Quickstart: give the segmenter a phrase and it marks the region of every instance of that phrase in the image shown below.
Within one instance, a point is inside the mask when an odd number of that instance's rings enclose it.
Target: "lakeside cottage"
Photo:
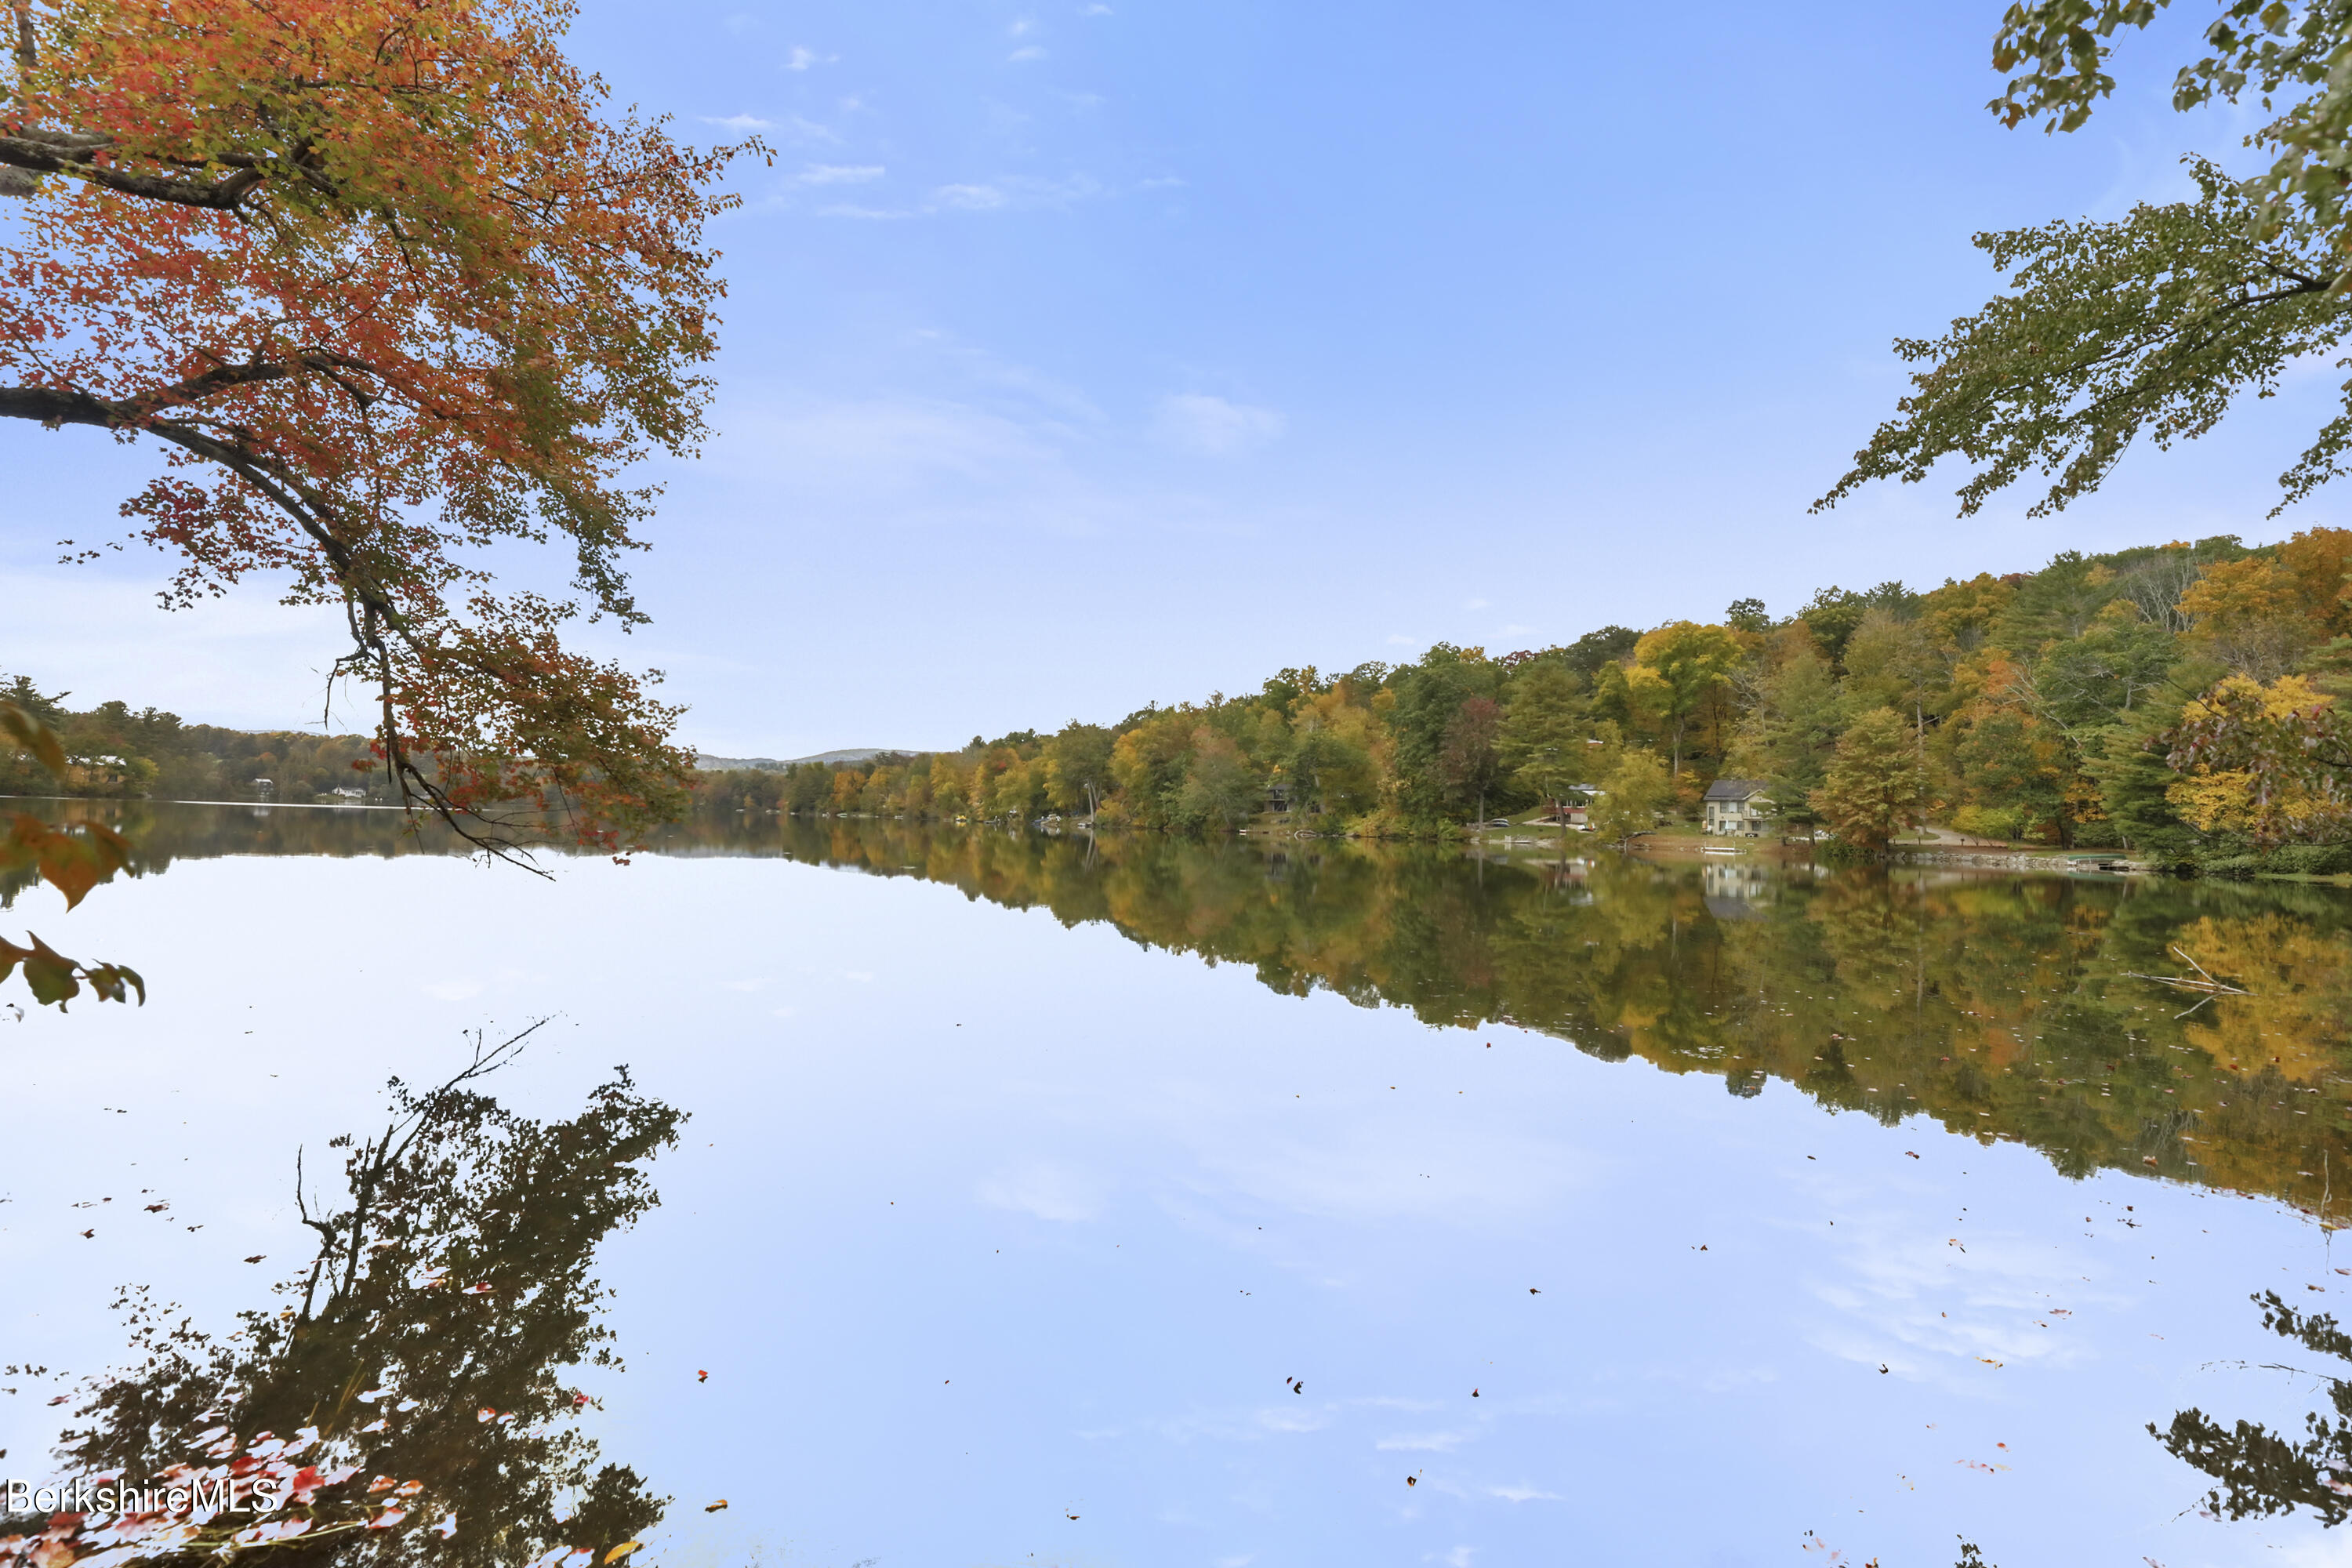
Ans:
[[[1759,837],[1776,806],[1766,792],[1768,786],[1761,781],[1720,777],[1708,785],[1702,801],[1703,829],[1709,834]]]

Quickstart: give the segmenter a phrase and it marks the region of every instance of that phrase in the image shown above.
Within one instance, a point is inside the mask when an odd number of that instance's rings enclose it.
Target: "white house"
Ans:
[[[1766,793],[1767,785],[1761,781],[1734,778],[1718,778],[1709,785],[1702,799],[1702,826],[1707,834],[1758,837],[1775,812],[1775,805]]]

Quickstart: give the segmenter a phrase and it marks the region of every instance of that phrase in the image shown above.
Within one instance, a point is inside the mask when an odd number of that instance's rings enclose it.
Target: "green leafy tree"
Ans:
[[[1438,761],[1450,800],[1457,805],[1472,804],[1474,820],[1485,820],[1486,796],[1502,775],[1503,766],[1499,742],[1503,722],[1503,709],[1490,698],[1474,697],[1464,701],[1447,724]]]
[[[1603,775],[1591,815],[1591,826],[1598,837],[1622,845],[1636,835],[1655,829],[1660,813],[1674,798],[1673,781],[1664,765],[1646,751],[1632,747],[1621,748]]]
[[[1727,628],[1683,621],[1671,623],[1644,635],[1635,646],[1633,669],[1628,672],[1629,686],[1654,688],[1646,700],[1654,704],[1663,739],[1668,747],[1673,775],[1678,779],[1692,729],[1711,704],[1721,702],[1728,694],[1731,675],[1746,658],[1745,649]]]
[[[2105,616],[2083,635],[2051,646],[2035,670],[2035,686],[2055,719],[2070,728],[2105,727],[2119,722],[2164,687],[2182,654],[2178,639],[2161,626],[2139,620],[2122,600],[2112,608],[2127,610],[2129,616]]]
[[[1566,806],[1570,790],[1591,780],[1591,722],[1576,676],[1564,662],[1543,658],[1523,668],[1514,679],[1499,740],[1500,757],[1515,784],[1559,810]]]
[[[2012,702],[1988,707],[1969,728],[1955,752],[1969,804],[2010,816],[2015,826],[2015,836],[2068,841],[2071,822],[2066,788],[2075,773],[2074,757],[2063,733],[2026,708]]]
[[[1056,808],[1072,812],[1081,808],[1092,816],[1111,782],[1110,761],[1115,736],[1104,727],[1071,721],[1049,741],[1045,754],[1048,800]]]
[[[1901,618],[1883,607],[1874,606],[1865,613],[1845,647],[1845,661],[1849,696],[1856,708],[1882,706],[1912,710],[1916,732],[1924,739],[1929,701],[1948,681],[1948,668],[1934,645],[1928,627],[1916,619]]]
[[[2201,157],[2187,160],[2200,194],[2193,201],[2138,206],[2115,223],[2060,223],[1976,237],[2012,289],[1936,340],[1897,340],[1897,353],[1919,364],[1913,389],[1818,507],[1832,504],[1875,478],[1918,481],[1944,456],[1962,456],[1975,470],[1958,492],[1964,515],[2032,470],[2052,480],[2032,512],[2042,516],[2096,489],[2143,433],[2162,447],[2210,431],[2242,393],[2268,396],[2293,362],[2336,353],[2352,319],[2344,307],[2348,209],[2343,172],[2352,151],[2352,12],[2332,0],[2229,0],[2203,35],[2204,51],[2174,77],[2173,104],[2180,110],[2251,96],[2271,118],[2247,138],[2270,162],[2242,182]],[[2036,119],[2054,132],[2077,130],[2116,85],[2105,68],[2118,31],[2149,26],[2169,0],[2021,0],[2004,14],[1993,61],[2010,79],[1990,107],[2011,126]],[[2352,435],[2352,384],[2345,404],[2281,479],[2284,506],[2340,473]]]
[[[1916,736],[1895,710],[1883,707],[1857,718],[1840,740],[1822,788],[1814,794],[1811,803],[1844,841],[1870,851],[1883,850],[1892,837],[1923,821],[1927,792],[1927,768]]]
[[[1848,719],[1843,695],[1830,665],[1809,647],[1799,647],[1785,658],[1780,668],[1762,682],[1758,700],[1745,722],[1730,762],[1734,772],[1768,782],[1769,794],[1785,816],[1806,821],[1812,819],[1811,796],[1826,784],[1827,770]]]
[[[1193,829],[1228,830],[1248,820],[1256,810],[1264,791],[1231,742],[1204,729],[1196,735],[1196,742],[1168,814],[1178,826]]]

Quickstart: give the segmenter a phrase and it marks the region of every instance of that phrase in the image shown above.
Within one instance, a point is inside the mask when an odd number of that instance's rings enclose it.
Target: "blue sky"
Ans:
[[[2105,494],[2053,520],[2027,521],[2023,496],[1958,523],[1948,483],[1874,492],[1823,519],[1806,512],[1903,387],[1891,338],[1930,334],[1994,289],[1969,234],[2182,195],[2181,152],[2233,148],[2237,119],[2173,114],[2166,89],[2204,5],[2126,47],[2118,98],[2076,136],[2003,132],[1984,110],[1999,3],[1422,6],[1149,0],[664,5],[587,0],[574,54],[697,141],[757,130],[779,156],[740,174],[746,205],[714,231],[730,285],[713,439],[698,463],[662,467],[667,494],[637,577],[655,624],[616,651],[667,671],[691,741],[714,752],[783,755],[856,744],[932,745],[1253,686],[1281,665],[1409,658],[1437,638],[1500,650],[1566,640],[1598,625],[1710,616],[1747,595],[1785,613],[1818,586],[2034,567],[2053,553],[2225,531],[2261,540],[2340,517],[2334,494],[2269,521],[2274,479],[2333,400],[2337,374],[2318,365],[2200,444],[2135,456]],[[12,611],[0,666],[86,697],[160,702],[192,719],[257,726],[316,722],[332,626],[275,607],[265,588],[190,615],[148,608],[163,563],[135,550],[89,570],[52,566],[54,538],[105,534],[143,462],[91,435],[0,429],[11,474],[0,564]]]

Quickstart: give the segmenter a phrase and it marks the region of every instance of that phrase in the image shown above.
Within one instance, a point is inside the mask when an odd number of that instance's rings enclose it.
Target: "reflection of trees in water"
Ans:
[[[1926,1112],[1955,1131],[2024,1140],[2073,1175],[2109,1167],[2276,1194],[2313,1208],[2347,1146],[2333,1063],[2352,1011],[2352,900],[2332,888],[2172,881],[2130,883],[1872,869],[1756,876],[1750,864],[1670,867],[1618,858],[1503,866],[1430,847],[1321,840],[1200,841],[1150,834],[1045,837],[883,820],[703,814],[664,832],[657,854],[779,857],[947,883],[974,898],[1114,926],[1139,942],[1249,965],[1264,984],[1290,995],[1327,988],[1364,1005],[1402,1005],[1437,1026],[1512,1022],[1556,1034],[1604,1059],[1639,1055],[1667,1070],[1717,1072],[1741,1094],[1778,1078],[1827,1103],[1887,1121]],[[408,838],[396,813],[75,803],[70,809],[126,813],[145,871],[181,858],[247,853],[383,855],[461,848],[446,836]],[[2253,990],[2177,1020],[2178,998],[2123,973],[2177,968],[2167,950],[2176,942]]]
[[[1507,867],[1424,847],[1316,840],[1205,843],[1150,834],[1055,838],[836,817],[775,824],[787,852],[803,860],[939,881],[1009,907],[1045,907],[1065,922],[1108,921],[1139,942],[1247,965],[1285,994],[1328,988],[1363,1005],[1402,1005],[1434,1026],[1515,1023],[1558,1035],[1604,1059],[1640,1056],[1670,1071],[1712,1071],[1743,1096],[1779,1078],[1832,1107],[1891,1121],[1923,1112],[1958,1131],[2032,1142],[2071,1175],[2109,1167],[2277,1194],[2315,1208],[2325,1170],[2352,1147],[2335,1121],[2347,1092],[2315,1067],[2340,1051],[2352,1005],[2352,900],[2331,889],[2179,881],[2133,883],[1859,870],[1729,882],[1722,868],[1662,866],[1605,855],[1588,864]],[[2255,980],[2256,997],[2222,1000],[2183,1020],[2179,999],[2123,972],[2156,969],[2175,942]]]
[[[511,1057],[520,1038],[483,1053],[450,1083],[421,1094],[394,1081],[394,1123],[372,1141],[342,1140],[349,1201],[331,1210],[306,1194],[303,1215],[320,1238],[312,1264],[281,1288],[282,1308],[247,1311],[238,1331],[216,1339],[135,1293],[130,1300],[135,1366],[95,1384],[58,1450],[70,1476],[152,1477],[178,1464],[216,1468],[292,1440],[315,1485],[309,1502],[260,1521],[277,1530],[302,1521],[292,1539],[268,1546],[274,1559],[516,1565],[575,1549],[604,1555],[657,1522],[664,1507],[627,1468],[605,1463],[572,1420],[588,1399],[564,1381],[570,1368],[618,1365],[597,1310],[604,1293],[591,1273],[596,1246],[658,1202],[641,1163],[674,1142],[683,1113],[636,1093],[625,1068],[570,1120],[545,1123],[517,1115],[478,1089],[478,1078]],[[192,1561],[257,1525],[250,1512],[193,1520],[185,1510],[147,1522],[144,1554]],[[0,1520],[0,1534],[28,1532],[0,1560],[52,1568],[109,1543],[94,1521],[43,1547],[41,1520]],[[455,1514],[454,1534],[425,1528]]]
[[[2260,1424],[2240,1419],[2227,1427],[2195,1407],[2177,1414],[2168,1429],[2147,1428],[2170,1453],[2214,1479],[2218,1484],[2206,1497],[2205,1511],[2225,1520],[2273,1515],[2306,1506],[2331,1528],[2352,1512],[2352,1380],[2321,1373],[2334,1415],[2310,1413],[2301,1438],[2277,1434]],[[2263,1307],[2264,1326],[2317,1353],[2352,1362],[2352,1340],[2330,1315],[2302,1314],[2268,1289],[2252,1299]]]

